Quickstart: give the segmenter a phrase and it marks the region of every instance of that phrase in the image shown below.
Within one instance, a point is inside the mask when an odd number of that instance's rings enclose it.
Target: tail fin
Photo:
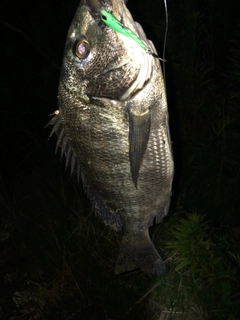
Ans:
[[[120,250],[115,269],[115,274],[117,275],[121,273],[133,270],[139,268],[148,273],[157,275],[158,276],[165,274],[166,270],[165,265],[163,261],[154,246],[148,234],[141,234],[141,239],[137,241],[132,237],[128,234],[123,234],[122,242],[120,248]]]

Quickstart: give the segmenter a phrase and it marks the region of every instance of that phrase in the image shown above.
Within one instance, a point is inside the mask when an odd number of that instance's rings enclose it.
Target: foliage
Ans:
[[[209,222],[204,220],[205,216],[195,213],[191,213],[180,219],[171,226],[170,235],[171,239],[166,241],[166,246],[170,251],[173,256],[172,262],[175,272],[179,273],[184,277],[188,276],[192,286],[192,292],[202,304],[205,311],[207,310],[211,319],[236,319],[240,312],[240,295],[239,291],[240,285],[239,270],[240,272],[239,255],[234,253],[239,251],[240,247],[236,240],[228,234],[223,234],[219,235],[217,231],[213,233],[209,226]]]
[[[187,219],[181,218],[178,223],[174,225],[174,229],[172,232],[172,236],[174,237],[174,241],[170,241],[167,243],[167,247],[172,249],[172,253],[177,255],[177,258],[174,259],[179,261],[175,269],[177,271],[181,270],[182,268],[187,267],[189,271],[196,280],[196,275],[202,276],[210,273],[214,272],[215,265],[219,263],[219,259],[214,256],[214,254],[210,254],[210,248],[212,248],[216,245],[207,237],[206,230],[207,232],[206,222],[203,223],[204,215],[192,214],[187,216]],[[210,267],[211,271],[207,269]]]

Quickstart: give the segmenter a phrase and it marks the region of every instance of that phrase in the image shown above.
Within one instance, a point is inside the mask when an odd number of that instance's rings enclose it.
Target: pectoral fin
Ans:
[[[147,147],[149,137],[151,121],[150,114],[150,110],[148,110],[140,115],[135,115],[133,112],[129,111],[129,154],[131,169],[132,179],[135,186],[137,189],[137,184],[139,172],[143,158],[145,152]]]

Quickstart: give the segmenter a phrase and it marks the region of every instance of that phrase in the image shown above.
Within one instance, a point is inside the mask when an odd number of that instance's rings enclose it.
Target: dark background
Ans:
[[[3,243],[2,265],[5,276],[8,269],[11,276],[16,270],[16,265],[20,265],[23,271],[26,263],[33,255],[33,261],[27,269],[35,268],[36,257],[34,253],[41,244],[39,237],[44,237],[36,227],[38,223],[49,235],[51,227],[44,225],[47,219],[53,219],[51,226],[55,232],[67,234],[67,230],[58,230],[59,224],[68,221],[69,211],[77,217],[77,209],[84,207],[90,213],[88,202],[82,191],[81,186],[77,186],[75,178],[71,179],[69,171],[65,172],[64,161],[60,162],[59,154],[54,155],[56,138],[47,141],[51,128],[44,128],[50,119],[48,115],[57,109],[57,89],[66,34],[79,1],[54,0],[29,2],[0,0],[0,26],[1,30],[0,53],[1,69],[0,98],[0,135],[1,167],[0,176],[1,206],[1,228]],[[173,191],[173,198],[170,216],[177,212],[180,206],[185,213],[195,211],[206,216],[213,231],[230,234],[239,246],[240,230],[239,199],[240,195],[240,58],[240,25],[238,1],[209,0],[205,1],[168,0],[169,20],[166,53],[166,76],[172,138],[176,169]],[[160,56],[162,55],[165,26],[165,13],[162,1],[129,1],[128,6],[135,19],[141,23],[149,39],[153,40]],[[10,320],[12,296],[21,290],[5,282],[5,292],[2,296],[6,310],[1,314]],[[29,244],[28,237],[36,241],[32,248]],[[22,276],[17,276],[21,283],[27,280]],[[67,315],[59,316],[55,319],[67,319]],[[75,200],[76,206],[68,208]],[[16,311],[13,319],[19,319]],[[33,319],[29,314],[25,319]],[[24,245],[17,245],[19,241]]]

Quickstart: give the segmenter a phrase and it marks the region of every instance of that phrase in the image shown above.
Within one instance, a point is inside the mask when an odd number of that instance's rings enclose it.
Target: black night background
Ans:
[[[60,162],[60,152],[55,153],[56,136],[48,140],[51,128],[45,127],[50,119],[49,115],[57,108],[57,89],[67,31],[78,4],[77,0],[26,1],[0,0],[0,17],[1,39],[0,43],[1,69],[0,144],[1,160],[0,183],[0,319],[11,320],[56,319],[60,320],[81,319],[226,319],[235,320],[240,319],[240,216],[239,212],[240,182],[240,24],[238,1],[208,0],[168,0],[169,21],[166,54],[166,77],[171,129],[176,170],[170,212],[163,222],[150,230],[154,244],[166,261],[167,275],[160,279],[137,270],[125,275],[115,276],[114,269],[121,236],[106,227],[94,214],[80,184],[71,175],[69,169],[65,171],[64,159]],[[129,0],[128,6],[135,20],[139,22],[162,56],[165,27],[165,14],[163,0],[135,1]]]

